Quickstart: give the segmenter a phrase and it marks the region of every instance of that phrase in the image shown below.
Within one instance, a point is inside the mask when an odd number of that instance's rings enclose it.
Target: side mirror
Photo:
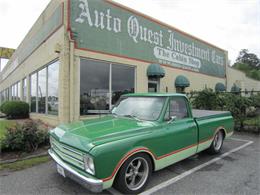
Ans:
[[[175,116],[171,116],[169,121],[167,122],[168,124],[171,123],[176,120],[177,117]]]

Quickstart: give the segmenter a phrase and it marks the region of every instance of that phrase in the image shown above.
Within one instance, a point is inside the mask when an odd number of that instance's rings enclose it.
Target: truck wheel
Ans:
[[[151,174],[152,170],[152,164],[151,160],[148,155],[142,153],[131,156],[128,160],[127,159],[120,169],[116,177],[115,184],[114,182],[114,187],[124,194],[137,194],[143,191],[145,188],[147,184]]]
[[[224,133],[222,131],[218,131],[215,135],[210,147],[208,150],[209,153],[212,154],[216,154],[220,152],[222,148],[224,137]]]

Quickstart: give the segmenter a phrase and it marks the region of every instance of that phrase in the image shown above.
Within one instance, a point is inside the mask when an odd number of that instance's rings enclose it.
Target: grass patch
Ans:
[[[6,129],[9,127],[11,127],[15,125],[15,121],[9,120],[0,120],[0,141],[3,139],[6,133]]]
[[[247,118],[244,122],[244,124],[247,125],[252,126],[256,126],[260,127],[260,116],[255,116],[257,117]]]
[[[4,164],[0,164],[0,170],[9,169],[7,170],[15,171],[24,169],[29,168],[36,165],[43,163],[44,163],[50,160],[49,156],[44,156],[40,157],[37,157],[29,159],[18,161],[11,163]]]

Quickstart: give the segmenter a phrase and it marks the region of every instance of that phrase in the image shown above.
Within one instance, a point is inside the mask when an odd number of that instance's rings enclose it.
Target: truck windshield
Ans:
[[[135,118],[135,119],[153,121],[157,120],[159,117],[164,104],[166,98],[164,97],[124,97],[119,100],[119,101],[115,106],[112,111],[112,115],[113,114],[120,116]]]

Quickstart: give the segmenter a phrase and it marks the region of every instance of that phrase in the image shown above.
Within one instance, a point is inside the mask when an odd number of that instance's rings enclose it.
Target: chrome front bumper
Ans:
[[[101,180],[91,178],[85,177],[87,176],[82,175],[62,161],[59,156],[56,155],[51,149],[48,150],[49,155],[53,158],[53,160],[63,168],[65,173],[65,176],[70,178],[83,186],[89,190],[93,192],[101,192],[103,189],[103,181]]]

